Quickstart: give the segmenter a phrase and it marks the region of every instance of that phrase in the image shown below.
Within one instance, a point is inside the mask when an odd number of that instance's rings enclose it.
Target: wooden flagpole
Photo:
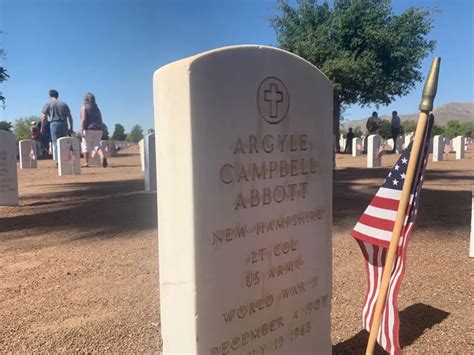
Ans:
[[[389,247],[383,271],[381,284],[375,308],[368,342],[366,350],[366,355],[372,355],[373,353],[379,330],[381,318],[385,304],[390,279],[399,243],[399,239],[403,226],[407,209],[410,199],[411,192],[415,177],[416,171],[429,113],[433,108],[433,103],[437,88],[440,63],[440,57],[434,57],[431,68],[424,86],[422,100],[419,107],[420,112],[410,157],[407,168],[407,172],[405,182],[403,188]]]

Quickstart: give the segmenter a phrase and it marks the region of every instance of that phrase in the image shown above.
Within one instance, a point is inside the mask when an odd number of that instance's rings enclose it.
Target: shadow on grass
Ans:
[[[438,171],[428,171],[425,177],[427,182],[448,186],[461,183],[466,185],[466,190],[434,189],[423,188],[421,195],[419,214],[417,218],[417,228],[434,228],[439,227],[448,228],[463,228],[470,225],[471,197],[471,191],[468,182],[472,177],[471,172],[461,171],[454,173]],[[355,224],[386,177],[389,172],[389,168],[368,169],[347,168],[334,171],[333,190],[333,224],[339,227],[352,229]]]
[[[77,183],[61,185],[71,190],[48,193],[48,201],[43,195],[41,200],[28,204],[28,200],[38,199],[39,195],[28,197],[22,206],[35,208],[36,213],[0,218],[0,233],[22,230],[21,236],[29,236],[47,231],[53,231],[73,229],[81,233],[81,239],[88,236],[95,237],[99,234],[105,237],[132,232],[155,229],[157,225],[157,205],[156,193],[144,192],[144,180]],[[14,238],[18,238],[18,233],[16,233]]]
[[[440,323],[448,317],[450,313],[444,311],[428,305],[420,303],[416,303],[406,308],[400,312],[400,346],[403,348],[412,344],[427,330]],[[349,339],[334,345],[333,348],[333,354],[364,354],[369,335],[365,329],[358,333]],[[374,354],[387,354],[377,343]]]

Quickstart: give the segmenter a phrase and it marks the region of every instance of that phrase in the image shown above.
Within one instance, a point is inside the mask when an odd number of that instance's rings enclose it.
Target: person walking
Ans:
[[[81,122],[82,150],[84,154],[85,164],[83,167],[88,167],[90,158],[94,156],[94,154],[99,154],[103,168],[107,167],[108,163],[100,144],[103,133],[103,123],[101,113],[96,103],[95,96],[91,93],[86,93],[84,97],[84,102],[81,108]]]
[[[348,132],[346,136],[346,142],[345,153],[353,154],[352,153],[352,144],[354,136],[354,135],[353,131],[351,127],[349,127]]]
[[[53,89],[49,91],[50,102],[44,105],[42,112],[41,127],[41,135],[45,135],[46,131],[47,122],[51,121],[49,126],[51,142],[53,143],[54,157],[56,164],[58,160],[57,141],[60,137],[65,137],[72,134],[73,130],[73,119],[69,108],[67,104],[59,100],[58,101],[59,94],[57,90]]]
[[[393,145],[392,153],[393,155],[396,151],[396,145],[397,139],[400,133],[400,129],[401,123],[400,117],[398,115],[397,111],[393,111],[392,113],[392,117],[390,125],[391,132],[391,136],[393,140]]]
[[[369,117],[366,123],[367,132],[367,136],[364,142],[364,153],[368,152],[367,151],[367,147],[368,137],[371,135],[378,134],[380,125],[380,117],[379,119],[378,114],[375,110],[370,118]]]

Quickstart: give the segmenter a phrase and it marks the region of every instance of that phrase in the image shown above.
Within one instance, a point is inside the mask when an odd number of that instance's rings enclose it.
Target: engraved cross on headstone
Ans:
[[[276,84],[270,84],[270,86],[269,90],[265,90],[264,93],[264,100],[270,103],[270,117],[275,118],[278,116],[278,103],[284,102],[283,101],[283,92],[279,91]]]

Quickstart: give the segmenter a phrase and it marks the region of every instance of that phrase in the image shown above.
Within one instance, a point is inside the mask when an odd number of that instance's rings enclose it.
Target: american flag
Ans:
[[[385,154],[385,143],[380,145],[378,150],[377,157],[380,158]]]
[[[398,207],[402,193],[413,143],[408,146],[402,153],[400,157],[360,218],[352,232],[352,236],[356,239],[364,256],[367,275],[368,288],[363,301],[363,326],[370,332],[376,303],[382,278],[384,264],[396,218]],[[408,240],[416,218],[423,181],[423,176],[429,156],[429,141],[431,129],[433,125],[433,119],[429,118],[424,137],[410,196],[410,202],[407,209],[404,224],[401,232],[397,254],[391,276],[386,300],[381,319],[380,328],[378,334],[377,341],[389,354],[401,354],[401,349],[399,343],[399,328],[400,324],[397,306],[397,298],[406,267],[406,257]]]
[[[67,160],[70,161],[74,162],[75,160],[74,150],[72,144],[71,144],[68,151]]]
[[[34,150],[32,146],[29,154],[30,160],[36,160],[36,155]]]
[[[449,142],[445,143],[444,148],[444,150],[443,148],[445,154],[449,154],[453,149],[453,145],[452,145],[451,141],[447,141]]]

